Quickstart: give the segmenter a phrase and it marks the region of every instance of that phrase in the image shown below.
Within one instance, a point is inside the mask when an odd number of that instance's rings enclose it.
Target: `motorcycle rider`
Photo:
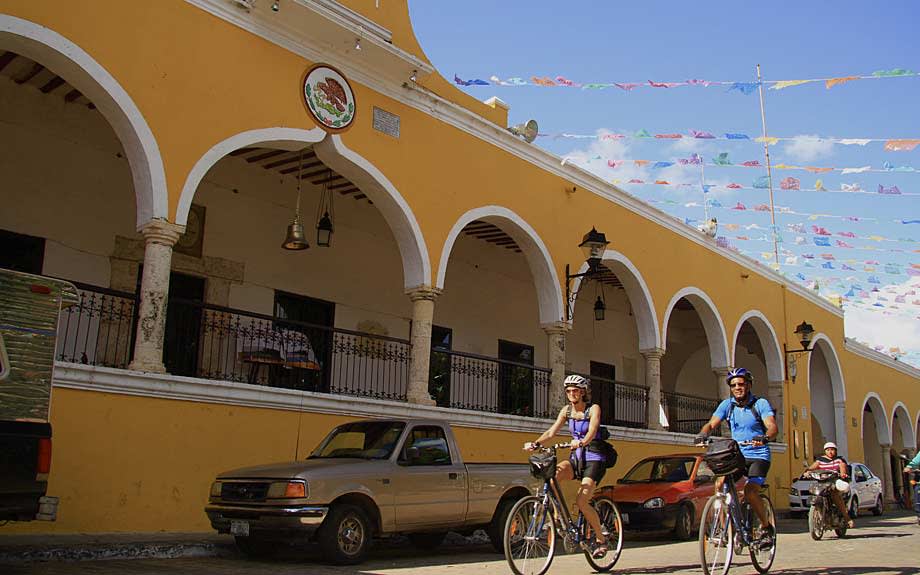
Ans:
[[[837,447],[835,443],[831,442],[824,443],[824,455],[820,456],[808,468],[806,473],[816,469],[834,471],[838,473],[840,480],[846,483],[847,487],[846,492],[849,486],[848,481],[847,466],[845,460],[837,455]],[[849,517],[843,498],[841,489],[835,485],[831,497],[840,512],[842,517],[848,518],[847,523],[849,528],[853,528],[855,524],[853,519]]]

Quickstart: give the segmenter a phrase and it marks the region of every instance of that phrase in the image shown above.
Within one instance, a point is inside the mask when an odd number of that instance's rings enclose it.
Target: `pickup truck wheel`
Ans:
[[[414,533],[408,534],[408,538],[412,545],[421,550],[431,550],[436,548],[442,544],[447,534],[446,532],[434,532],[432,533]]]
[[[486,531],[493,549],[498,553],[504,553],[504,548],[503,535],[509,512],[517,500],[512,498],[508,498],[501,501],[493,521],[487,526]]]
[[[324,556],[332,563],[342,565],[357,564],[363,561],[367,554],[371,538],[371,526],[366,514],[359,506],[346,504],[340,504],[332,507],[318,533],[318,539]]]
[[[262,558],[270,556],[275,552],[278,546],[275,541],[250,537],[240,536],[235,536],[235,543],[238,550],[247,557],[254,558]]]

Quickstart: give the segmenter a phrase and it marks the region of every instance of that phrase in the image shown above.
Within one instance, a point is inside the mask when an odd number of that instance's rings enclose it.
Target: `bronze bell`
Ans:
[[[309,248],[309,245],[305,238],[305,234],[303,225],[300,221],[299,217],[295,217],[292,223],[287,228],[287,232],[285,240],[282,244],[282,248],[289,250],[304,250]]]

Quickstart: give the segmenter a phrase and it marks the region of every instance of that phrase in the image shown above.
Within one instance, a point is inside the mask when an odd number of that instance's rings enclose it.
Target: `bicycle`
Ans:
[[[606,572],[613,568],[619,557],[622,549],[623,536],[621,515],[614,501],[605,496],[592,499],[591,504],[598,513],[604,533],[608,541],[608,553],[602,557],[595,558],[589,545],[596,537],[582,512],[573,520],[555,476],[556,468],[556,449],[570,447],[566,442],[536,449],[538,453],[531,456],[531,470],[534,475],[543,479],[544,483],[534,494],[521,499],[510,509],[504,532],[504,549],[506,558],[515,575],[543,575],[549,568],[556,553],[557,543],[561,539],[568,551],[582,550],[590,566],[598,572]]]
[[[724,575],[728,572],[735,553],[742,553],[747,546],[754,566],[759,573],[767,573],[772,565],[776,551],[776,535],[772,536],[768,546],[754,536],[755,530],[761,527],[759,519],[746,501],[740,503],[734,487],[733,475],[726,475],[718,490],[707,502],[702,513],[699,531],[700,558],[704,575],[718,574]],[[765,492],[765,486],[761,486],[761,497],[771,523],[775,526],[775,516],[772,503]],[[753,442],[742,442],[738,445],[753,445]],[[701,445],[706,446],[714,440],[710,439]]]

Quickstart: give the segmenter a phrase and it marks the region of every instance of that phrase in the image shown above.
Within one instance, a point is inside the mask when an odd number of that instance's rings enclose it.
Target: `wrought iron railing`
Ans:
[[[710,420],[712,414],[719,403],[719,399],[706,398],[670,392],[662,391],[661,396],[662,407],[667,416],[670,431],[684,433],[690,433],[694,434],[700,431],[701,427]]]
[[[135,294],[73,282],[78,289],[80,302],[63,310],[59,319],[57,346],[57,358],[62,361],[119,368],[126,368],[131,358],[133,343],[137,299]]]
[[[591,381],[591,402],[599,405],[601,409],[601,422],[606,425],[636,428],[648,428],[648,389],[644,386],[578,373]]]
[[[463,352],[434,349],[431,353],[431,375],[428,390],[439,406],[524,416],[549,417],[552,406],[549,401],[550,370],[530,365]]]

